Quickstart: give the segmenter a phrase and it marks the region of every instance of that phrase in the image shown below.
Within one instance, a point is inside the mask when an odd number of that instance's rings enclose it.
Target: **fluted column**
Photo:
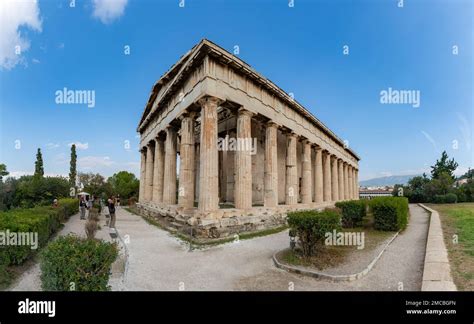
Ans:
[[[350,180],[351,174],[350,170],[350,166],[345,162],[344,163],[344,199],[347,200],[348,200],[352,198],[351,194],[352,190],[352,184]]]
[[[215,97],[208,96],[199,100],[199,103],[201,107],[201,121],[200,144],[200,157],[199,202],[199,210],[204,211],[211,211],[219,208],[218,185],[218,152],[217,147],[218,125],[218,117],[217,110],[218,106],[222,101]]]
[[[359,198],[359,188],[358,175],[358,171],[359,170],[355,169],[355,174],[354,178],[355,182],[355,195],[354,199],[358,200]]]
[[[268,122],[266,129],[265,152],[265,180],[264,185],[265,187],[264,204],[265,207],[274,207],[278,205],[278,171],[277,148],[277,125],[272,122]]]
[[[166,129],[165,152],[164,180],[163,199],[164,204],[172,205],[176,204],[176,185],[177,173],[176,168],[177,146],[177,135],[176,131],[173,127],[169,125]]]
[[[287,135],[287,146],[286,169],[286,205],[292,205],[297,204],[298,200],[299,188],[297,173],[297,157],[296,153],[297,141],[297,137],[295,133],[291,133]]]
[[[154,147],[150,142],[146,147],[147,149],[146,172],[146,176],[145,195],[145,200],[149,202],[153,201],[152,200],[153,188],[153,182],[154,160]]]
[[[315,194],[314,201],[317,203],[322,203],[323,201],[323,170],[322,153],[322,149],[320,148],[316,148],[315,155],[315,173],[314,171],[315,178],[314,182],[315,184]]]
[[[349,188],[348,192],[350,199],[353,199],[354,195],[353,184],[353,170],[352,166],[348,165],[348,178]]]
[[[332,201],[338,201],[339,199],[338,179],[338,166],[337,157],[333,156],[331,160],[331,176],[332,196]]]
[[[345,186],[344,185],[343,166],[343,162],[340,158],[337,162],[338,168],[338,182],[339,196],[339,200],[344,200],[344,190]]]
[[[311,145],[309,141],[305,140],[303,143],[302,169],[302,175],[301,202],[304,204],[308,204],[312,202],[312,179],[311,156]]]
[[[234,190],[235,207],[239,209],[247,209],[252,207],[252,163],[250,147],[244,146],[237,150],[235,154],[235,192]],[[251,121],[252,113],[242,108],[240,108],[238,112],[237,121],[237,139],[243,143],[251,140]]]
[[[179,180],[178,199],[178,203],[181,207],[188,208],[194,207],[194,190],[195,168],[195,152],[194,129],[194,118],[195,114],[192,112],[183,115],[181,119],[181,130],[180,153],[180,171]]]
[[[140,176],[139,195],[139,201],[142,203],[146,201],[145,196],[146,176],[146,148],[142,148],[140,152],[141,152],[141,157]]]
[[[163,203],[163,194],[164,160],[164,141],[162,137],[157,137],[155,141],[154,165],[153,178],[153,188],[152,201],[156,203]]]
[[[327,152],[326,151],[323,155],[323,193],[324,191],[323,198],[325,202],[327,202],[331,201],[331,191],[332,193],[331,184],[331,154]]]

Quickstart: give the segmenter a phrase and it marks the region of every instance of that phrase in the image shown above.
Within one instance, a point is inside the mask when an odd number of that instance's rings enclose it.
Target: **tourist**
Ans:
[[[86,203],[84,197],[85,196],[81,196],[80,201],[79,208],[80,206],[80,219],[85,219],[86,209]]]
[[[54,199],[53,202],[53,208],[57,208],[58,206],[58,199]]]
[[[113,195],[112,197],[108,199],[108,208],[110,216],[109,224],[109,228],[115,228],[115,222],[116,218],[115,213],[115,205],[116,203],[115,198]]]

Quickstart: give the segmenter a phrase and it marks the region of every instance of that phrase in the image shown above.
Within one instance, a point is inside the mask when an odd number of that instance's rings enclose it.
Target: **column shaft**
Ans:
[[[332,196],[332,201],[338,201],[339,199],[338,179],[338,168],[337,164],[338,164],[336,155],[331,160],[331,171],[332,169],[331,176]]]
[[[265,186],[264,205],[266,207],[274,207],[278,205],[278,176],[277,143],[277,125],[271,122],[267,124],[266,132],[265,147],[265,179],[264,188]]]
[[[311,157],[311,145],[308,141],[304,141],[303,144],[302,168],[302,182],[301,195],[302,195],[301,199],[303,204],[308,204],[312,202],[312,181],[311,176],[312,178]]]
[[[142,147],[141,152],[141,158],[140,175],[139,194],[139,201],[142,203],[146,201],[145,196],[146,175],[146,149]]]
[[[156,138],[155,145],[154,163],[153,182],[153,193],[152,198],[153,202],[158,203],[163,203],[163,188],[164,166],[164,142],[162,138]]]
[[[146,201],[150,202],[152,201],[153,187],[153,183],[154,155],[154,148],[155,147],[150,144],[148,145],[147,146],[147,151],[146,170],[146,174],[145,197]]]
[[[323,183],[324,181],[323,190],[324,192],[323,197],[325,202],[327,202],[331,201],[331,191],[332,193],[331,186],[331,163],[330,161],[331,157],[330,153],[324,153],[323,158]]]
[[[246,145],[242,145],[245,146],[237,150],[235,154],[235,199],[235,207],[239,209],[247,209],[252,207],[252,169],[251,148]],[[252,113],[241,108],[238,112],[237,123],[237,140],[243,143],[251,143],[251,119]]]
[[[315,202],[318,203],[322,203],[323,201],[323,169],[322,154],[322,150],[319,148],[317,148],[315,154],[315,173],[314,171],[315,177]]]
[[[348,185],[349,183],[348,189],[349,199],[353,199],[354,195],[353,190],[353,175],[352,168],[349,164],[348,167]]]
[[[180,173],[179,178],[178,201],[179,205],[185,208],[190,208],[194,207],[194,190],[195,168],[195,154],[194,131],[194,112],[183,116],[181,123],[180,161]]]
[[[338,160],[338,178],[339,200],[344,200],[344,188],[345,188],[343,172],[343,162],[342,160]]]
[[[218,125],[218,119],[217,108],[221,101],[217,98],[213,97],[206,97],[198,101],[201,106],[201,121],[200,144],[200,156],[199,203],[199,210],[204,211],[210,211],[218,209],[219,205],[218,190],[218,152],[217,147]]]
[[[287,146],[286,169],[286,205],[292,205],[297,204],[298,201],[299,187],[297,175],[297,154],[296,156],[297,139],[296,134],[288,134],[287,139]]]
[[[168,205],[172,205],[176,204],[176,185],[177,173],[176,168],[177,146],[177,136],[176,131],[173,127],[169,126],[166,129],[165,152],[164,177],[163,199],[163,203]]]

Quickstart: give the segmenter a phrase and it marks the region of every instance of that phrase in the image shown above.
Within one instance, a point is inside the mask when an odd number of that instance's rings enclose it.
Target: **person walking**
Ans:
[[[80,219],[85,219],[86,209],[86,203],[84,197],[85,196],[81,196],[79,205],[80,209]]]
[[[112,197],[108,199],[108,208],[110,216],[109,227],[110,228],[115,228],[115,222],[116,218],[115,211],[115,205],[116,203],[115,198],[113,195]]]

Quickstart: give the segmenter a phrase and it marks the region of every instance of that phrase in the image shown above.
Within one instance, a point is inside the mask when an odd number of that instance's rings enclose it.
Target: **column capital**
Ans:
[[[220,98],[208,95],[205,96],[197,100],[197,103],[201,106],[206,104],[209,103],[213,105],[217,106],[224,102],[226,100],[220,99]]]
[[[271,120],[270,120],[265,123],[266,127],[274,127],[278,128],[279,126],[278,124]]]
[[[194,111],[187,111],[187,110],[182,113],[181,114],[181,115],[177,118],[181,121],[186,118],[190,118],[194,119],[195,115],[196,117],[196,112]]]
[[[254,113],[242,107],[241,106],[238,110],[238,116],[243,115],[251,117],[255,114]]]

